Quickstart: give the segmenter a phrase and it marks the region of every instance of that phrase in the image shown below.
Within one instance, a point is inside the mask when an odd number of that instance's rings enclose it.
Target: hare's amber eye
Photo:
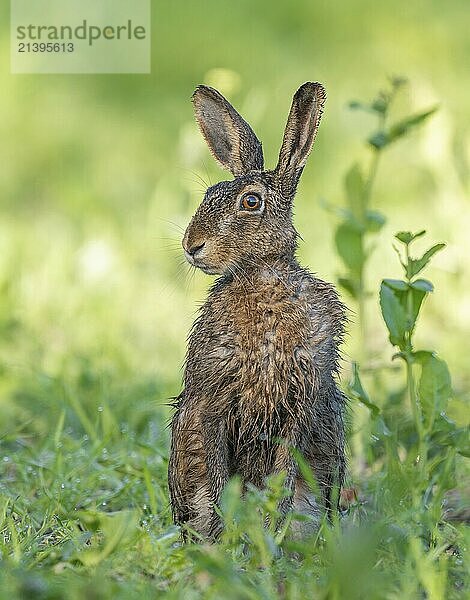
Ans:
[[[262,205],[261,198],[256,194],[251,193],[247,193],[242,197],[241,204],[241,209],[249,211],[256,211],[260,209]]]

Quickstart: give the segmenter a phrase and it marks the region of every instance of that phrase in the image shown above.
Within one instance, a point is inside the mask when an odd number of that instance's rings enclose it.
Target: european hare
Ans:
[[[318,279],[299,264],[295,256],[298,236],[292,221],[292,207],[296,189],[319,125],[326,94],[321,84],[305,82],[294,95],[276,168],[265,171],[261,144],[248,124],[216,89],[200,85],[192,96],[196,119],[213,155],[235,178],[210,187],[186,230],[182,244],[188,261],[208,274],[219,275],[191,331],[184,373],[184,389],[176,401],[176,410],[172,420],[172,439],[169,469],[169,485],[174,521],[193,529],[206,539],[215,539],[222,529],[215,507],[229,478],[237,473],[244,481],[261,487],[269,474],[285,471],[290,496],[282,501],[279,509],[282,515],[291,509],[318,517],[318,506],[302,476],[290,449],[294,448],[303,454],[316,476],[321,492],[320,505],[329,513],[332,509],[331,489],[342,484],[345,466],[343,413],[344,399],[335,381],[346,311],[332,285]]]

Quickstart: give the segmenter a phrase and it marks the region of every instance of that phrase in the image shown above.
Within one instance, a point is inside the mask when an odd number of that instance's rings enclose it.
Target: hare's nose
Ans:
[[[187,249],[188,254],[189,254],[193,257],[194,257],[201,252],[205,245],[205,242],[201,243],[203,244],[197,244]]]

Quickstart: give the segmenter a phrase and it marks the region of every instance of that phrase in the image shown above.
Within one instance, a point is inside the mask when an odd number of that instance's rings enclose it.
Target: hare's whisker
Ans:
[[[201,174],[196,171],[189,169],[187,169],[185,173],[190,174],[194,177],[192,178],[186,177],[186,180],[191,182],[200,184],[204,187],[201,188],[204,194],[209,186],[210,187],[204,179]]]
[[[179,232],[184,233],[184,228],[180,225],[170,220],[162,218],[163,217],[152,217],[157,219],[159,219],[158,220],[170,225],[178,230]]]
[[[209,185],[207,187],[213,186],[212,185],[212,183],[209,170],[205,161],[202,161],[203,166],[205,170],[207,177],[209,181]]]

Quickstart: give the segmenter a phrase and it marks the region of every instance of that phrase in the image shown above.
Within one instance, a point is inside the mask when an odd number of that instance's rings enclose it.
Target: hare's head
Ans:
[[[295,253],[297,236],[292,220],[292,205],[297,185],[317,132],[326,95],[322,84],[309,82],[302,85],[294,96],[285,131],[277,165],[274,170],[265,170],[261,144],[251,128],[226,99],[215,89],[199,85],[193,96],[196,119],[207,143],[216,160],[233,174],[234,180],[220,182],[208,189],[184,235],[183,246],[187,260],[209,274],[218,274],[242,268],[259,267],[285,257],[290,258]]]

